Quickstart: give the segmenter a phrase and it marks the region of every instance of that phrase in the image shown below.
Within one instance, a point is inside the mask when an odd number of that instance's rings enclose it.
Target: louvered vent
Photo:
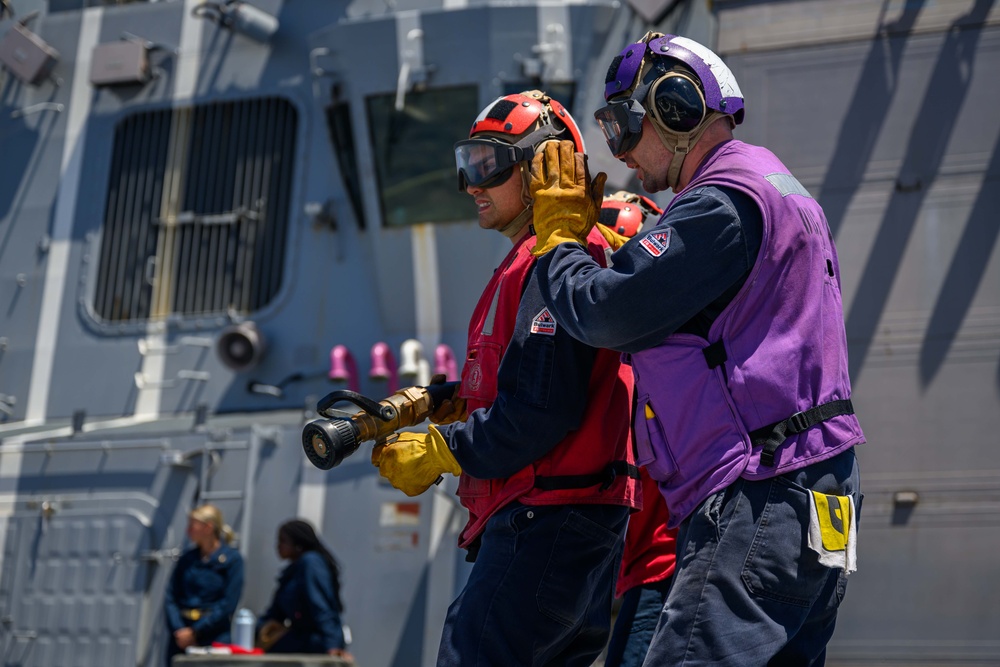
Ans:
[[[143,112],[126,118],[117,126],[93,311],[105,321],[126,322],[160,318],[175,314],[194,316],[231,312],[245,314],[261,309],[278,293],[281,283],[288,217],[297,117],[292,104],[278,97]]]

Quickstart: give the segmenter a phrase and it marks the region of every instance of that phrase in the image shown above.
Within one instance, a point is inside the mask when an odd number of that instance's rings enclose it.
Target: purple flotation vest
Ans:
[[[670,509],[670,527],[678,525],[706,498],[741,477],[756,480],[780,475],[831,457],[865,440],[852,407],[838,258],[822,208],[769,150],[732,140],[711,153],[689,184],[671,203],[664,214],[690,190],[707,185],[730,187],[750,194],[763,213],[763,237],[757,260],[742,289],[711,326],[708,339],[685,333],[672,334],[659,346],[631,355],[637,392],[636,431],[638,460],[657,481]]]

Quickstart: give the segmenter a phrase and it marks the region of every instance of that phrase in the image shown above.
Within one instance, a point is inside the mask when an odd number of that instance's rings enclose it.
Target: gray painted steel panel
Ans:
[[[509,247],[506,239],[479,231],[471,203],[463,221],[400,229],[382,225],[373,136],[366,105],[370,97],[473,84],[482,106],[512,86],[574,84],[572,107],[598,164],[618,187],[637,187],[629,172],[608,156],[591,118],[609,58],[647,28],[629,9],[614,3],[342,2],[256,0],[251,4],[279,18],[279,29],[267,45],[190,16],[194,1],[116,4],[15,0],[18,16],[43,9],[30,28],[61,52],[51,80],[31,86],[0,74],[0,426],[0,614],[12,620],[0,640],[5,660],[33,667],[122,664],[159,665],[163,650],[162,594],[177,551],[184,547],[185,514],[198,499],[214,498],[240,535],[249,578],[242,603],[258,611],[266,607],[281,565],[274,550],[275,528],[293,515],[310,517],[341,560],[353,651],[362,665],[432,665],[444,613],[469,571],[453,544],[464,515],[454,502],[454,482],[411,501],[380,481],[363,450],[327,474],[307,466],[301,454],[299,434],[319,396],[345,385],[327,380],[331,347],[345,344],[358,363],[360,391],[379,399],[388,391],[386,380],[368,377],[370,348],[383,340],[397,353],[406,339],[420,339],[429,361],[439,341],[463,358],[467,320],[482,287]],[[860,451],[866,487],[859,561],[830,652],[830,664],[996,664],[1000,659],[991,555],[999,546],[1000,472],[993,421],[1000,401],[1000,265],[996,252],[1000,137],[995,73],[1000,65],[1000,7],[993,1],[683,1],[667,21],[685,35],[718,45],[747,95],[747,121],[736,134],[774,149],[826,208],[839,248],[857,408],[870,442]],[[95,319],[92,303],[101,252],[115,128],[129,114],[262,97],[288,99],[297,116],[282,287],[267,306],[249,314],[268,342],[262,364],[241,374],[224,367],[213,348],[220,330],[243,317],[232,313],[115,325]],[[155,78],[142,85],[95,89],[88,82],[91,45],[117,41],[127,32],[162,46],[149,55]],[[327,106],[336,100],[349,104],[366,227],[356,221],[327,124]],[[41,418],[25,422],[40,361],[52,361]],[[114,628],[101,626],[100,605],[130,611]],[[62,301],[45,300],[47,285],[62,285]],[[63,164],[80,164],[79,177],[61,177]],[[248,391],[251,381],[272,385],[269,395]],[[401,66],[411,72],[399,89]]]
[[[138,630],[142,621],[143,601],[149,565],[140,554],[149,547],[148,515],[121,514],[108,508],[88,507],[91,503],[66,501],[50,504],[52,515],[38,513],[38,503],[28,501],[8,524],[5,565],[13,574],[1,591],[6,626],[5,661],[9,664],[57,665],[78,664],[83,656],[93,664],[133,664],[141,641]]]

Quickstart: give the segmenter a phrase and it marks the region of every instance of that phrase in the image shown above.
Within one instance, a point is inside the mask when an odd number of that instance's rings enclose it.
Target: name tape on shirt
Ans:
[[[659,257],[669,248],[671,233],[669,228],[662,231],[654,232],[644,237],[640,240],[640,244],[652,257]]]
[[[557,326],[556,322],[550,313],[548,308],[544,308],[533,318],[530,331],[534,334],[555,335]]]

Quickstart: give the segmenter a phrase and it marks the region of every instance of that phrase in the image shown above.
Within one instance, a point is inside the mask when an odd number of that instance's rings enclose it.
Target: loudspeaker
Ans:
[[[265,340],[253,322],[244,322],[231,325],[222,330],[216,344],[216,353],[222,363],[228,368],[237,372],[243,372],[256,366],[263,357],[265,350]]]

